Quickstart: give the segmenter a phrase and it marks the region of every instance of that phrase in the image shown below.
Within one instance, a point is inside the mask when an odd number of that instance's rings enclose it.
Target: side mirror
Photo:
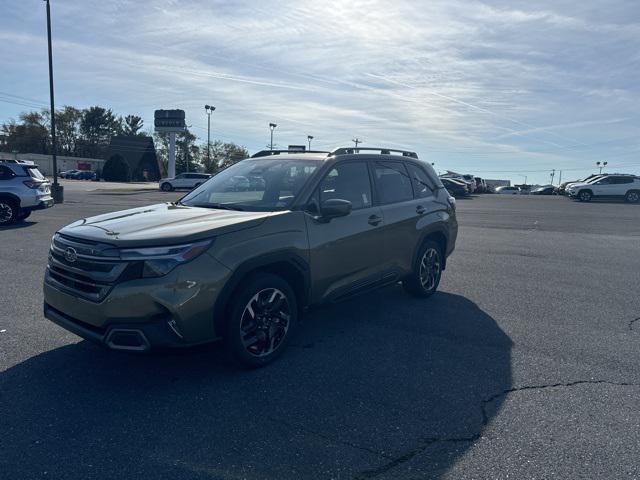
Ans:
[[[325,220],[329,220],[333,218],[342,217],[350,214],[352,210],[352,204],[350,201],[341,199],[330,199],[323,202],[320,209],[320,214],[321,218]]]

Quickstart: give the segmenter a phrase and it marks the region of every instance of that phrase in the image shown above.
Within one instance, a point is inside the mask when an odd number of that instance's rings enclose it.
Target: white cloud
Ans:
[[[521,168],[590,168],[591,163],[605,155],[629,155],[635,143],[625,139],[639,133],[637,105],[639,99],[640,21],[634,7],[621,0],[585,5],[579,1],[520,3],[498,0],[487,2],[454,0],[408,1],[204,1],[70,1],[53,4],[58,103],[106,104],[123,113],[142,113],[149,124],[154,107],[184,107],[196,133],[203,134],[205,102],[218,106],[213,118],[214,133],[256,149],[266,145],[269,120],[279,123],[275,138],[283,144],[298,143],[312,133],[318,146],[344,145],[356,134],[370,144],[403,145],[455,170]],[[14,3],[0,20],[0,54],[10,65],[0,73],[1,91],[34,98],[46,98],[46,48],[43,42],[42,12]],[[0,120],[16,113],[18,107],[0,104]]]

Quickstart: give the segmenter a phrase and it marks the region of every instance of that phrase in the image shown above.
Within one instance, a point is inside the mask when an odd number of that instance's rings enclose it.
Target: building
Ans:
[[[79,157],[74,157],[57,155],[57,162],[58,172],[75,169],[80,170],[87,170],[100,172],[105,162],[103,159]],[[5,160],[23,160],[32,161],[38,165],[39,169],[44,175],[53,176],[53,161],[51,155],[26,153],[14,153],[0,152],[0,159]]]
[[[160,179],[160,172],[158,164],[154,145],[153,138],[148,136],[115,136],[110,138],[110,143],[108,149],[106,159],[119,157],[128,165],[132,181],[156,181]]]
[[[487,185],[491,187],[496,188],[502,186],[511,186],[511,181],[509,180],[500,180],[484,179]]]

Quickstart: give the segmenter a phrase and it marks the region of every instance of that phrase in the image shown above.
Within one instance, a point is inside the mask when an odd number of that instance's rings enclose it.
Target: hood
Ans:
[[[584,182],[575,182],[568,184],[566,187],[566,189],[580,188],[581,187],[587,186],[591,186],[591,184]]]
[[[165,245],[193,241],[257,226],[274,212],[246,212],[194,207],[165,203],[105,214],[80,220],[61,229],[59,233],[82,239],[113,244],[119,246],[148,246]]]

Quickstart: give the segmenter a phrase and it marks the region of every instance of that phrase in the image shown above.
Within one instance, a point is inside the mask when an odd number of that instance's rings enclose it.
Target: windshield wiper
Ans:
[[[216,203],[208,203],[204,204],[193,204],[189,206],[204,208],[209,208],[227,210],[239,211],[243,211],[245,210],[241,207],[235,205]]]

